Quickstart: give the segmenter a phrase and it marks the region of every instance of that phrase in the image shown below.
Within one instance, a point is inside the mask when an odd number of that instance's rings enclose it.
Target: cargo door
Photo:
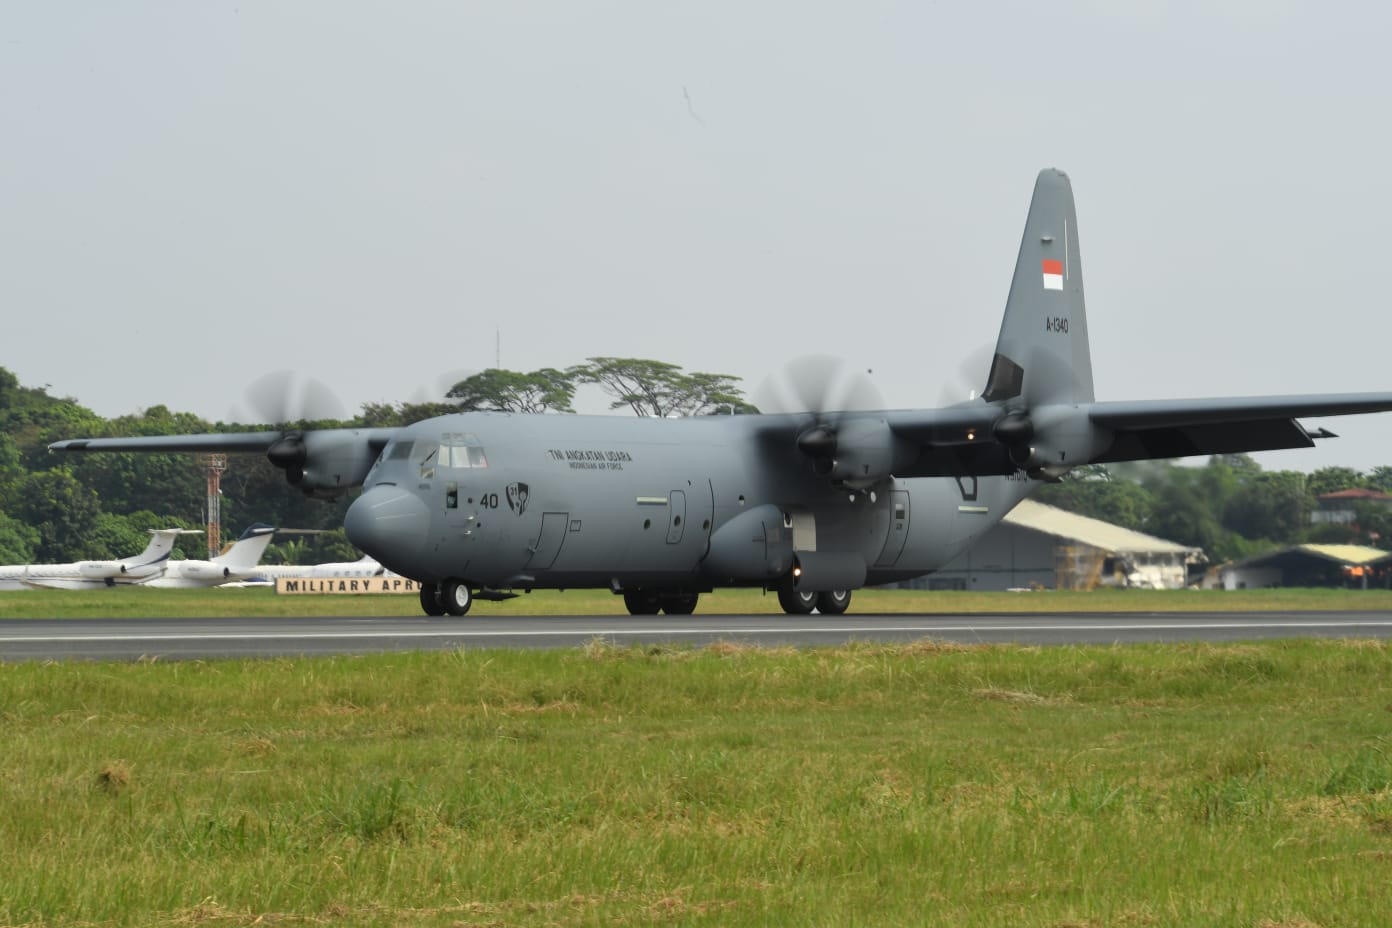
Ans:
[[[568,530],[570,514],[562,512],[545,512],[542,517],[539,536],[529,544],[528,549],[533,553],[525,566],[530,570],[542,570],[550,568],[556,560]]]

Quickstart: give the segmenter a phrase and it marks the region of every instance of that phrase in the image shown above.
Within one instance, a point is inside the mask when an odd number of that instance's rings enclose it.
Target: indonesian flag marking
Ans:
[[[1063,265],[1060,260],[1044,259],[1042,263],[1043,288],[1047,290],[1063,290]]]

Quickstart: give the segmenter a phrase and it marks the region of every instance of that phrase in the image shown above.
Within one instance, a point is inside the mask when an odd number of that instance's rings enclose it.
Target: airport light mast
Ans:
[[[214,453],[199,455],[199,462],[205,466],[207,478],[206,535],[210,560],[219,555],[221,548],[220,503],[221,497],[220,482],[221,474],[228,466],[227,455]]]

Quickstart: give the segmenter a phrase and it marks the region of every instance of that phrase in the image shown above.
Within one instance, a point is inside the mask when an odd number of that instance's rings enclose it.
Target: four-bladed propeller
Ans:
[[[884,400],[870,378],[870,372],[855,369],[844,361],[828,356],[809,356],[795,360],[755,391],[758,404],[763,411],[807,416],[811,421],[796,437],[796,448],[811,461],[814,471],[838,484],[860,489],[868,487],[890,475],[897,458],[908,452],[893,434],[885,420],[873,414],[884,409]]]

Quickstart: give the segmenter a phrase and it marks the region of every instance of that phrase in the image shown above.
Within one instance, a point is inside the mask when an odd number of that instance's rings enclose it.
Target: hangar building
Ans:
[[[1027,499],[1018,505],[966,552],[937,572],[902,585],[921,589],[992,591],[1028,588],[1065,589],[1091,589],[1098,586],[1128,586],[1152,588],[1183,588],[1186,584],[1189,568],[1206,560],[1201,549],[1185,546]]]
[[[1230,589],[1288,587],[1386,588],[1392,585],[1392,553],[1374,548],[1355,545],[1323,544],[1301,544],[1222,565],[1210,572],[1214,577],[1205,579],[1205,585]]]

